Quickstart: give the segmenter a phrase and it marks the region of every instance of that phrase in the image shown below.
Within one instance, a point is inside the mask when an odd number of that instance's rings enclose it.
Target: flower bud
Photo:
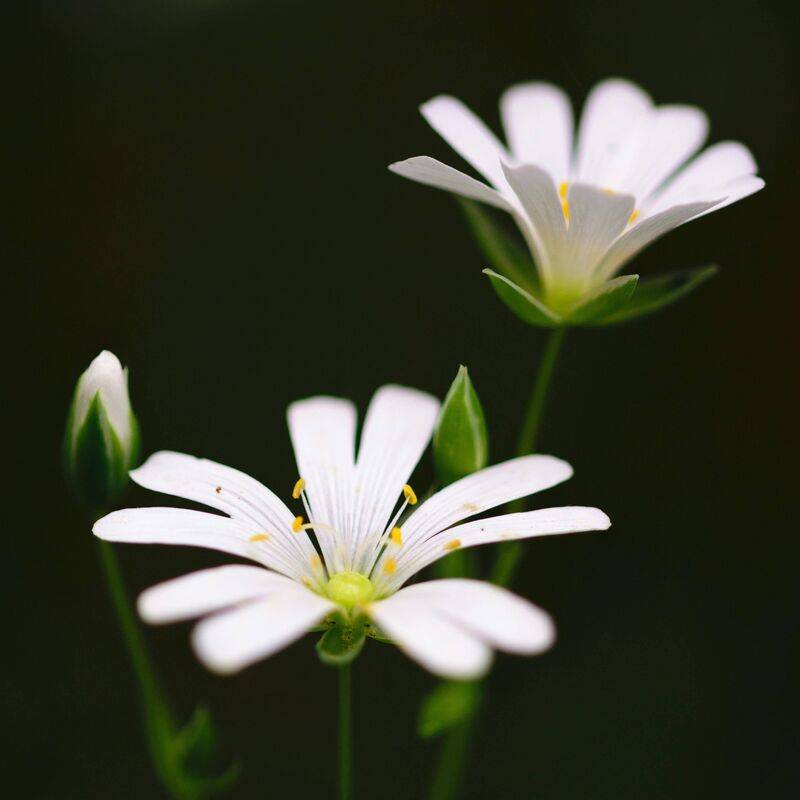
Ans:
[[[461,478],[485,467],[488,461],[488,437],[483,409],[468,374],[467,368],[462,365],[448,392],[441,409],[433,439],[433,450],[436,479],[441,486],[445,486]]]
[[[135,466],[139,448],[138,424],[130,404],[128,389],[128,374],[114,354],[104,350],[93,361],[77,382],[67,421],[64,443],[65,468],[67,480],[79,501],[94,512],[109,509],[119,497],[127,484],[129,470]]]

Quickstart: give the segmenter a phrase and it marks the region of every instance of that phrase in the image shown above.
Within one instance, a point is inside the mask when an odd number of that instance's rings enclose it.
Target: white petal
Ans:
[[[561,203],[552,177],[545,169],[531,165],[511,166],[503,163],[504,173],[511,189],[515,194],[526,216],[534,238],[533,247],[538,265],[545,275],[551,275],[555,265],[559,263],[566,240],[566,225]]]
[[[336,608],[333,603],[301,587],[293,587],[288,591],[274,594],[267,598],[250,603],[240,608],[222,613],[200,622],[193,631],[193,645],[200,660],[212,671],[222,674],[231,674],[286,647],[319,622],[328,613]]]
[[[352,403],[346,400],[330,397],[315,397],[290,404],[287,415],[290,433],[300,476],[306,481],[305,488],[311,508],[312,522],[321,524],[315,531],[328,566],[336,571],[344,569],[343,554],[337,544],[347,534],[351,512],[355,457],[356,410]]]
[[[385,633],[389,635],[406,654],[430,671],[442,677],[453,679],[473,679],[485,674],[491,662],[491,650],[477,638],[446,618],[424,600],[415,598],[403,590],[386,599],[371,604],[368,609],[369,614]]]
[[[408,518],[402,528],[404,543],[401,556],[408,552],[417,542],[421,542],[461,521],[506,503],[550,488],[570,478],[574,472],[567,462],[549,455],[530,455],[509,460],[472,473],[441,490],[425,501]]]
[[[97,521],[93,528],[93,533],[103,540],[129,543],[195,546],[224,552],[253,560],[298,580],[306,576],[311,577],[310,566],[302,564],[278,546],[275,538],[270,537],[267,541],[252,542],[250,537],[263,535],[265,531],[252,523],[206,512],[174,508],[133,508],[114,512]]]
[[[507,151],[497,138],[483,122],[459,100],[450,96],[441,95],[430,100],[421,107],[421,112],[430,125],[467,161],[486,177],[497,188],[501,190],[506,187],[501,168],[501,159],[507,156]]]
[[[765,181],[759,177],[750,175],[744,175],[720,187],[720,191],[724,196],[723,200],[697,215],[699,217],[719,210],[762,189],[765,185]]]
[[[628,261],[646,246],[662,235],[710,209],[718,203],[721,198],[707,202],[698,202],[679,205],[638,221],[614,243],[598,266],[595,275],[598,282],[608,279]]]
[[[170,623],[199,617],[224,608],[268,595],[285,588],[287,584],[292,584],[292,580],[260,567],[234,564],[195,572],[161,583],[146,590],[139,596],[137,605],[140,616],[148,623],[157,624]]]
[[[386,575],[385,570],[374,579],[382,592],[396,589],[421,570],[454,550],[490,543],[558,534],[604,530],[611,525],[608,516],[597,508],[589,507],[556,507],[527,512],[508,514],[465,523],[433,535],[397,561],[396,570],[390,575]]]
[[[575,179],[605,188],[612,188],[608,182],[608,174],[611,163],[619,156],[623,142],[630,132],[652,108],[652,100],[641,88],[631,82],[619,79],[609,79],[596,85],[587,98],[582,115],[579,130]]]
[[[501,113],[508,143],[515,158],[524,163],[536,165],[548,171],[557,184],[569,179],[573,131],[572,108],[568,97],[561,89],[548,83],[532,82],[511,87],[503,95],[500,102]]]
[[[419,156],[389,165],[389,170],[397,174],[423,184],[453,192],[462,196],[484,202],[506,211],[511,211],[509,204],[496,190],[468,175],[427,156]]]
[[[436,398],[426,393],[401,386],[387,385],[376,392],[369,406],[361,436],[356,472],[355,511],[350,529],[356,570],[362,571],[373,561],[372,548],[386,528],[403,489],[431,438],[440,404]]]
[[[549,615],[538,607],[509,591],[482,581],[463,579],[446,579],[415,584],[400,590],[407,597],[413,597],[427,603],[460,626],[471,632],[495,648],[514,653],[531,655],[543,652],[551,647],[555,639],[555,627]]]
[[[625,228],[634,209],[635,199],[629,194],[610,194],[594,187],[578,183],[570,184],[568,195],[570,218],[566,245],[561,256],[560,272],[580,280],[589,275],[603,258],[614,241]]]
[[[647,205],[647,213],[652,214],[678,204],[708,200],[724,196],[720,188],[741,177],[756,174],[757,166],[751,152],[739,142],[720,142],[708,148],[674,176],[664,189],[657,194]]]
[[[75,398],[73,431],[77,434],[95,396],[99,392],[110,423],[123,445],[127,447],[130,437],[130,419],[131,409],[128,390],[128,377],[127,370],[123,368],[117,356],[105,349],[93,360],[87,369],[81,376],[77,384]]]
[[[667,178],[702,146],[708,131],[708,118],[701,109],[692,106],[670,105],[653,109],[621,145],[621,151],[610,167],[607,185],[614,190],[629,193],[642,200],[659,187]]]
[[[130,473],[132,479],[144,488],[201,503],[224,512],[231,517],[247,524],[253,533],[267,533],[270,537],[267,549],[275,554],[279,553],[282,560],[294,563],[293,575],[306,574],[310,560],[316,552],[305,532],[293,533],[291,527],[294,516],[284,503],[265,486],[245,473],[213,461],[170,451],[162,451],[153,455],[140,467]],[[262,544],[257,550],[265,551]],[[261,557],[256,559],[265,563]]]

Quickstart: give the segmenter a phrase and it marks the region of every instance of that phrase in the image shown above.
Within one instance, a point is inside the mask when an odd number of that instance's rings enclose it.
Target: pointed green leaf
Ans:
[[[221,759],[217,732],[211,714],[205,707],[199,706],[185,726],[178,732],[173,741],[177,782],[183,789],[183,794],[190,797],[207,798],[225,791],[233,785],[240,773],[240,766],[237,762],[225,767]]]
[[[443,402],[433,437],[433,454],[437,484],[446,486],[455,481],[485,467],[488,462],[488,436],[483,409],[466,367],[462,365]]]
[[[65,465],[68,481],[80,502],[89,508],[98,510],[110,507],[118,498],[127,483],[127,462],[120,442],[109,422],[99,391],[92,400],[82,424],[76,434],[71,431],[75,412],[70,413],[65,440]]]
[[[603,320],[602,324],[612,324],[628,321],[657,311],[673,303],[693,291],[718,272],[718,266],[708,266],[685,271],[673,272],[640,281],[634,295],[627,304]]]
[[[585,298],[582,303],[567,314],[567,319],[570,324],[583,325],[595,325],[602,324],[605,319],[618,311],[629,302],[636,289],[639,278],[639,275],[628,275],[615,278],[598,287]]]
[[[417,728],[419,736],[426,739],[437,736],[469,719],[477,709],[479,697],[478,683],[469,681],[442,681],[423,700],[420,709]]]
[[[537,269],[531,258],[480,204],[466,199],[458,199],[473,234],[482,252],[495,269],[532,294],[538,294],[539,288]]]
[[[324,634],[317,643],[316,648],[320,659],[326,664],[339,667],[352,662],[359,654],[363,646],[366,634],[366,623],[362,620],[352,624],[338,623]]]
[[[530,293],[509,279],[489,269],[482,270],[489,278],[498,296],[515,315],[525,322],[531,325],[550,328],[559,327],[562,323],[562,319]]]

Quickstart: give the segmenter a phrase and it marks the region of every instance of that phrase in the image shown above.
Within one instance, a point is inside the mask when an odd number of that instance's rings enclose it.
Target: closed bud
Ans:
[[[433,440],[433,450],[436,479],[440,486],[445,486],[486,466],[489,454],[488,437],[483,409],[465,366],[461,365],[441,408]]]
[[[139,447],[138,423],[131,408],[128,390],[128,374],[114,354],[104,350],[93,361],[77,382],[68,417],[64,442],[65,469],[67,480],[79,501],[94,513],[109,509],[119,497],[127,484],[129,470],[136,465]]]

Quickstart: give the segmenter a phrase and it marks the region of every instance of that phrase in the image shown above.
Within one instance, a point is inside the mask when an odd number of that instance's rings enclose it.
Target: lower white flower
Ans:
[[[407,482],[432,434],[440,403],[428,394],[396,385],[378,389],[368,410],[356,459],[356,412],[352,402],[320,396],[291,404],[288,421],[300,475],[292,495],[304,504],[305,516],[296,516],[273,492],[251,477],[229,467],[180,453],[158,452],[130,476],[143,487],[207,505],[227,515],[175,508],[140,508],[117,511],[96,522],[93,533],[108,541],[202,546],[250,559],[261,566],[237,564],[202,570],[148,589],[139,598],[139,614],[150,623],[166,623],[212,615],[195,626],[193,641],[199,659],[215,672],[232,673],[281,649],[311,629],[334,619],[365,622],[369,635],[390,638],[414,660],[438,675],[454,678],[478,677],[489,667],[493,648],[529,656],[548,649],[555,638],[550,616],[530,603],[491,584],[465,579],[436,580],[400,588],[415,574],[454,549],[511,539],[609,528],[609,517],[594,507],[561,507],[462,522],[489,509],[548,488],[569,478],[573,469],[565,462],[545,454],[517,458],[472,474],[428,498],[399,526],[401,515],[418,500]]]

